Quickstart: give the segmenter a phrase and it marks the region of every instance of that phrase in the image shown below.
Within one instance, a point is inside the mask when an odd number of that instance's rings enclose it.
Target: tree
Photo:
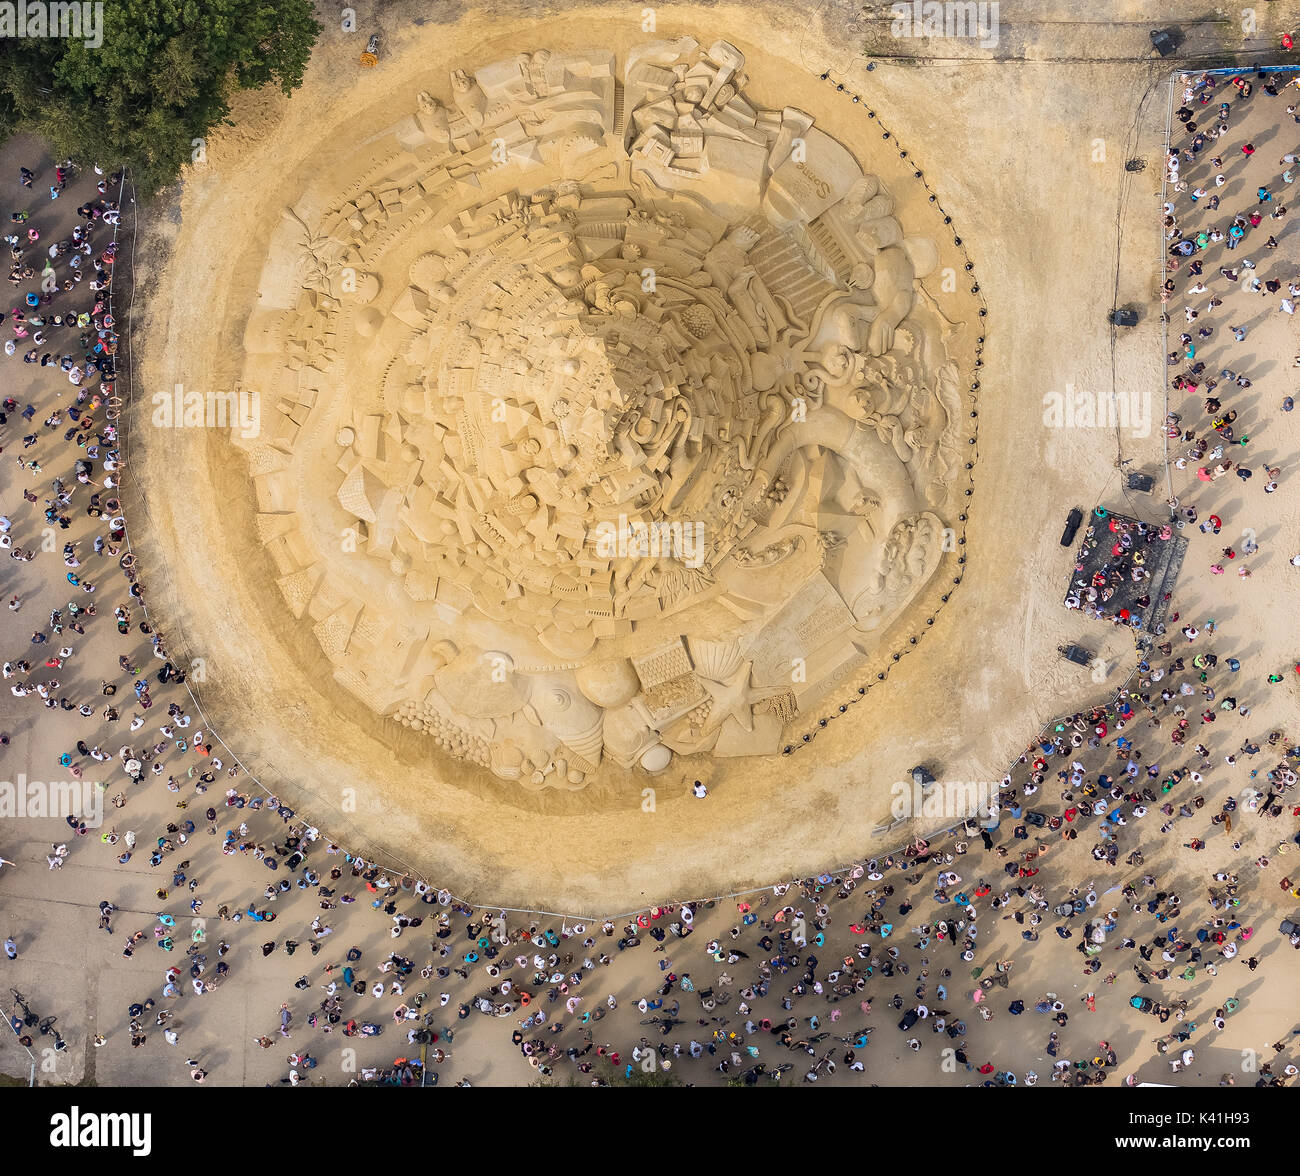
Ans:
[[[679,1078],[658,1066],[647,1072],[633,1064],[632,1073],[628,1075],[625,1067],[614,1068],[608,1061],[602,1061],[598,1067],[606,1086],[613,1088],[630,1087],[639,1088],[681,1087],[685,1085]],[[570,1073],[561,1078],[556,1076],[540,1079],[530,1085],[538,1087],[585,1087],[590,1083],[581,1080],[574,1074]]]
[[[659,1088],[657,1087],[679,1087],[684,1084],[674,1075],[656,1065],[654,1069],[647,1071],[641,1070],[637,1064],[633,1062],[631,1075],[627,1073],[625,1068],[615,1068],[607,1064],[604,1068],[610,1087]]]
[[[314,20],[310,0],[116,0],[103,6],[102,45],[91,47],[84,38],[0,38],[0,121],[10,130],[30,131],[48,140],[57,156],[97,162],[109,168],[129,167],[140,195],[149,196],[175,179],[194,156],[195,140],[206,138],[213,127],[228,121],[230,96],[235,89],[254,89],[273,82],[287,94],[300,85],[320,25]]]

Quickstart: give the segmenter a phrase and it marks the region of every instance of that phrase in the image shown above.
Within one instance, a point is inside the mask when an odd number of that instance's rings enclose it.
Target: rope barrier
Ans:
[[[785,746],[781,754],[792,755],[813,742],[819,732],[838,716],[846,714],[849,707],[861,701],[873,685],[886,681],[890,670],[907,654],[918,646],[925,629],[909,636],[907,645],[891,653],[891,659],[874,677],[861,683],[850,697],[835,710],[821,717],[814,728],[806,729],[799,741]],[[891,140],[901,160],[910,161],[909,153],[893,133],[885,128],[874,111],[840,79],[838,72],[827,68],[818,77],[827,82],[854,105],[862,105],[867,117],[881,127],[883,140]],[[968,394],[970,407],[971,435],[968,440],[969,446],[976,446],[978,438],[978,405],[979,375],[983,365],[984,334],[980,334],[976,343],[972,379]],[[933,204],[948,226],[952,220],[932,190],[922,170],[913,162],[908,162],[914,177],[928,194],[928,203]],[[954,231],[953,240],[965,262],[964,271],[973,275],[974,263],[959,234]],[[987,315],[987,303],[980,290],[978,280],[972,277],[972,290],[980,305],[978,316],[982,321]],[[968,514],[964,508],[957,519],[962,525],[957,547],[966,546]],[[973,464],[975,452],[966,465],[969,485],[964,493],[966,498],[973,497]],[[934,624],[938,613],[950,594],[944,593],[933,614],[926,619],[926,628]],[[964,572],[959,572],[952,580],[953,587],[960,584]],[[965,568],[965,554],[958,554],[958,567]]]

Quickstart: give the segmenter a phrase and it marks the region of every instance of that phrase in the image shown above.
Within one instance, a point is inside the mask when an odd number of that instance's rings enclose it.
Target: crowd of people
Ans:
[[[1172,526],[1145,523],[1141,520],[1115,517],[1103,508],[1097,508],[1088,523],[1079,551],[1070,590],[1065,601],[1065,608],[1083,611],[1086,616],[1141,630],[1154,605],[1167,602],[1169,594],[1164,592],[1160,601],[1153,600],[1152,567],[1161,554],[1153,545],[1170,542],[1175,534]]]
[[[1168,148],[1165,179],[1172,195],[1163,208],[1166,239],[1171,242],[1161,298],[1172,324],[1177,318],[1173,305],[1184,302],[1178,348],[1165,357],[1170,368],[1179,368],[1171,387],[1203,401],[1204,415],[1187,424],[1184,413],[1171,412],[1164,423],[1168,439],[1188,446],[1172,460],[1176,471],[1194,469],[1199,482],[1211,483],[1232,475],[1247,485],[1259,472],[1262,491],[1269,495],[1279,490],[1281,468],[1250,461],[1251,425],[1234,399],[1253,386],[1245,361],[1232,358],[1234,350],[1246,342],[1255,322],[1247,295],[1257,295],[1275,312],[1293,316],[1300,289],[1300,274],[1285,268],[1277,255],[1289,188],[1300,172],[1300,153],[1285,153],[1273,168],[1263,166],[1252,141],[1237,142],[1231,130],[1235,112],[1251,99],[1255,84],[1245,74],[1222,79],[1210,73],[1182,78],[1182,104],[1175,113],[1182,132]],[[1225,562],[1253,555],[1259,546],[1248,528],[1240,551],[1229,544],[1210,569],[1217,575],[1226,572]],[[1198,522],[1196,506],[1169,503],[1181,524]],[[1264,76],[1263,93],[1275,100],[1293,86]],[[1253,574],[1246,561],[1234,565],[1238,578],[1247,579]],[[1292,412],[1295,400],[1288,394],[1279,399],[1279,410]],[[1221,199],[1232,199],[1233,209],[1221,208]],[[1245,185],[1240,198],[1227,195]]]
[[[92,1048],[182,1050],[193,1082],[223,1075],[191,1045],[207,999],[232,978],[302,952],[299,978],[265,1005],[252,1048],[285,1050],[282,1082],[430,1083],[467,1068],[453,1043],[471,1019],[487,1018],[541,1080],[613,1084],[647,1079],[753,1084],[792,1078],[815,1084],[853,1073],[889,1083],[891,1058],[920,1054],[933,1069],[987,1085],[1129,1083],[1156,1057],[1174,1073],[1196,1068],[1196,1049],[1225,1030],[1243,998],[1211,998],[1203,979],[1253,973],[1275,891],[1300,894],[1277,860],[1293,839],[1300,746],[1292,731],[1254,729],[1251,706],[1281,675],[1243,672],[1243,657],[1217,647],[1216,622],[1170,615],[1171,632],[1143,632],[1138,670],[1110,703],[1056,722],[1021,754],[987,813],[849,868],[724,900],[663,904],[629,917],[585,922],[483,908],[349,851],[225,760],[144,608],[144,588],[126,545],[113,403],[117,341],[110,300],[119,177],[81,178],[67,162],[54,169],[49,202],[12,211],[9,361],[51,370],[43,397],[5,399],[0,438],[26,485],[0,484],[26,504],[0,515],[0,540],[16,561],[61,558],[45,536],[69,530],[82,508],[91,533],[61,545],[68,603],[8,634],[3,671],[12,693],[68,732],[59,768],[100,782],[108,816],[100,829],[74,814],[46,860],[51,871],[72,860],[151,872],[157,915],[140,926],[112,891],[85,910],[86,927],[121,936],[121,958],[142,969],[141,994],[89,1040]],[[1175,387],[1203,397],[1215,443],[1175,414],[1165,424],[1204,472],[1248,476],[1249,410],[1226,407],[1226,390],[1251,386],[1227,355],[1206,368],[1220,292],[1293,296],[1292,281],[1255,273],[1276,244],[1293,157],[1280,180],[1260,173],[1258,203],[1219,227],[1193,223],[1218,207],[1219,177],[1257,171],[1253,150],[1229,155],[1233,105],[1250,100],[1251,81],[1234,78],[1225,102],[1208,74],[1188,81],[1180,116],[1189,137],[1168,158],[1175,197],[1165,209],[1174,259],[1164,295],[1189,299]],[[1146,525],[1136,532],[1097,529],[1116,561],[1100,583],[1079,584],[1079,602],[1102,610],[1111,574],[1133,576],[1142,549],[1171,531]],[[1104,1028],[1107,1011],[1148,1013],[1165,1026],[1151,1044],[1120,1045]],[[1209,501],[1170,504],[1174,520],[1218,536],[1228,506],[1194,481]],[[1253,1079],[1279,1085],[1297,1074],[1290,1026]],[[327,1079],[328,1062],[345,1039],[377,1038],[358,1073]],[[69,183],[93,188],[66,236],[46,225]],[[1044,1016],[1033,1056],[992,1021],[1005,1016]],[[1227,838],[1242,867],[1198,869],[1199,853]],[[1241,249],[1209,289],[1210,249]],[[117,666],[104,676],[75,673],[93,639],[99,663]],[[265,885],[239,883],[231,858],[266,869]],[[1077,999],[1043,977],[1069,975],[1088,985]],[[1216,559],[1247,560],[1259,547],[1253,535]],[[33,194],[52,177],[24,167],[18,181]],[[1231,309],[1227,329],[1239,344],[1251,328]],[[175,812],[142,829],[131,809]],[[18,958],[24,932],[7,928],[6,954]],[[1265,468],[1264,492],[1276,491],[1282,471]]]

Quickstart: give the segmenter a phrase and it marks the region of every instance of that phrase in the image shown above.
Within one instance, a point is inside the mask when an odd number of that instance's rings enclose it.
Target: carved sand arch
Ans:
[[[937,571],[957,501],[963,396],[946,341],[954,326],[917,293],[939,262],[932,240],[906,236],[886,186],[802,109],[766,109],[747,99],[746,58],[733,44],[684,38],[647,44],[630,53],[534,51],[452,74],[445,101],[422,91],[417,109],[374,138],[386,150],[340,189],[336,174],[318,178],[285,213],[261,273],[260,302],[244,333],[243,393],[262,409],[260,432],[235,439],[250,451],[261,536],[274,561],[286,607],[317,639],[341,684],[372,710],[430,735],[447,751],[528,788],[579,788],[606,763],[657,774],[677,755],[777,755],[789,729],[864,665]]]

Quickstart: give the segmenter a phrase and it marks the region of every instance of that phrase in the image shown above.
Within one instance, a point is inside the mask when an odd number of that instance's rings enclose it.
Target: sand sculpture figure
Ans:
[[[262,531],[289,611],[312,629],[341,683],[373,710],[430,733],[445,749],[526,787],[581,787],[604,761],[657,773],[677,754],[764,755],[779,751],[787,725],[864,662],[940,565],[962,404],[944,338],[950,327],[918,283],[938,262],[932,242],[906,236],[881,182],[799,109],[764,110],[746,100],[745,58],[733,45],[683,39],[638,49],[620,67],[609,52],[534,52],[454,75],[445,101],[425,92],[345,192],[306,191],[274,240],[247,332],[245,384],[264,405],[261,435],[235,439],[249,451]]]

